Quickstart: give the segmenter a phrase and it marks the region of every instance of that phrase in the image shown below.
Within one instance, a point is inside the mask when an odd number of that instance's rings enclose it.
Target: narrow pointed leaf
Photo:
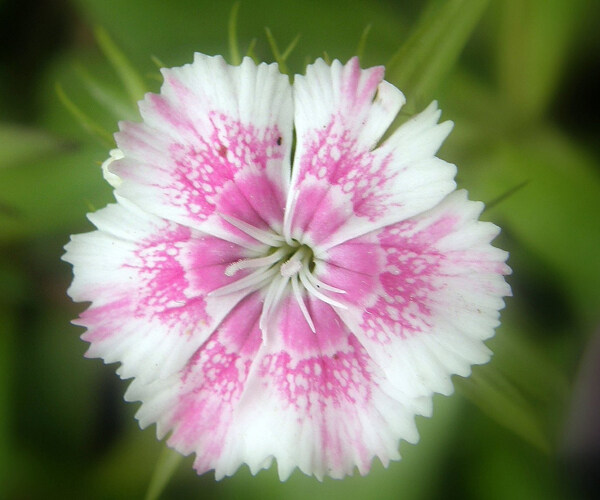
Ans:
[[[432,1],[421,17],[413,33],[388,62],[386,73],[387,79],[403,90],[409,97],[408,103],[418,110],[433,99],[436,88],[453,66],[477,24],[489,0],[449,0],[445,2]]]
[[[563,69],[569,60],[566,56],[578,31],[581,15],[584,10],[585,0],[571,0],[567,2],[563,0],[506,0],[497,4],[499,24],[498,67],[499,83],[505,98],[512,106],[515,113],[523,120],[532,120],[540,116],[548,105],[563,73]]]
[[[84,217],[90,203],[96,206],[102,206],[111,199],[111,192],[108,185],[103,181],[99,162],[104,158],[101,150],[85,148],[81,150],[40,159],[15,167],[0,169],[0,242],[11,241],[64,231],[71,230],[84,224]],[[36,190],[35,186],[44,186]]]
[[[178,466],[182,459],[182,455],[167,447],[165,447],[158,460],[144,500],[157,500],[167,485],[172,476],[176,471]]]
[[[359,59],[362,59],[364,55],[365,49],[366,44],[369,33],[373,25],[369,24],[368,24],[363,31],[359,40],[356,51],[356,54]]]
[[[137,116],[137,111],[135,107],[121,96],[96,79],[82,66],[78,66],[74,69],[81,80],[92,97],[107,110],[117,119],[122,119],[135,120]]]
[[[57,83],[55,87],[57,95],[62,103],[83,128],[98,139],[103,146],[110,147],[114,144],[112,136],[110,133],[98,124],[75,104],[67,95],[64,91],[61,85]]]
[[[533,407],[525,401],[517,389],[498,371],[491,366],[476,369],[469,379],[455,377],[455,386],[457,390],[489,416],[502,426],[513,432],[527,442],[546,453],[550,451],[550,444],[543,428],[541,420],[535,412]]]
[[[142,78],[124,54],[118,47],[103,28],[99,27],[95,30],[96,39],[102,51],[117,73],[129,96],[133,104],[137,103],[148,90]]]
[[[241,59],[237,35],[237,22],[240,4],[239,0],[233,4],[230,15],[228,25],[228,37],[231,65],[238,65],[241,63]]]

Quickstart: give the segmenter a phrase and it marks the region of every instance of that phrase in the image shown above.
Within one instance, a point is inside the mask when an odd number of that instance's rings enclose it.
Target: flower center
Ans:
[[[232,277],[242,270],[253,270],[241,278],[210,293],[214,297],[241,291],[248,293],[265,288],[266,292],[259,325],[264,337],[278,304],[291,291],[304,317],[312,331],[316,333],[315,325],[305,303],[304,296],[308,294],[335,307],[346,308],[346,306],[328,296],[324,291],[345,295],[345,291],[324,283],[315,275],[316,261],[313,250],[307,245],[293,239],[285,238],[281,235],[259,229],[231,217],[221,215],[226,221],[269,247],[261,256],[244,259],[231,263],[225,270],[226,275]]]

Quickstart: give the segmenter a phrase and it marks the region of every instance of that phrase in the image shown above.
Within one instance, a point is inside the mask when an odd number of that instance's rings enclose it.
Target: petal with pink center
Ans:
[[[231,282],[232,278],[225,275],[224,269],[231,263],[248,256],[248,251],[231,243],[196,232],[178,224],[150,215],[126,200],[119,198],[119,202],[88,216],[99,230],[74,236],[66,247],[65,260],[74,265],[74,279],[68,293],[74,300],[92,302],[76,322],[88,329],[82,338],[91,343],[87,355],[91,357],[102,357],[107,363],[121,361],[119,372],[123,378],[137,376],[144,380],[161,377],[178,370],[204,341],[221,319],[241,297],[241,294],[218,298],[207,297],[207,293]]]
[[[286,76],[280,74],[276,65],[256,64],[246,57],[240,66],[229,66],[220,56],[212,57],[196,54],[194,62],[179,68],[163,70],[164,82],[160,94],[148,94],[140,104],[143,123],[122,123],[115,139],[124,157],[113,162],[108,169],[121,179],[117,192],[152,213],[189,227],[233,241],[248,240],[247,236],[226,222],[220,215],[230,216],[263,229],[280,230],[290,174],[289,157],[291,148],[293,116],[290,85]]]
[[[375,456],[384,464],[399,458],[398,445],[400,438],[415,443],[419,439],[413,419],[415,413],[428,413],[431,409],[425,401],[405,397],[389,384],[386,378],[331,306],[311,297],[305,297],[307,309],[314,320],[316,333],[310,329],[295,299],[288,295],[276,312],[272,321],[278,334],[270,336],[262,346],[251,371],[239,406],[232,436],[226,443],[238,458],[228,467],[217,469],[217,476],[232,475],[240,462],[246,462],[253,473],[268,466],[276,458],[280,479],[285,480],[295,468],[321,479],[327,475],[337,478],[352,474],[356,467],[362,475],[368,471]]]
[[[181,371],[169,378],[156,380],[148,384],[141,383],[136,379],[129,387],[125,398],[132,401],[141,400],[142,405],[136,416],[143,428],[157,421],[157,432],[160,438],[170,432],[168,444],[185,455],[196,452],[195,467],[199,472],[231,466],[232,459],[239,467],[241,459],[227,445],[232,441],[238,403],[244,391],[251,366],[261,344],[261,335],[258,325],[262,307],[260,291],[246,297],[235,306],[205,343],[200,346]]]
[[[315,267],[315,275],[320,281],[346,293],[336,295],[336,299],[354,307],[364,308],[374,304],[383,291],[379,278],[385,267],[386,255],[380,244],[375,232],[349,240],[325,251],[319,252]]]
[[[503,297],[512,293],[503,276],[511,272],[505,263],[507,254],[489,244],[499,231],[493,224],[476,220],[484,205],[468,201],[463,190],[449,196],[435,208],[423,214],[387,227],[375,233],[384,256],[384,263],[378,278],[380,290],[375,303],[359,300],[353,308],[338,312],[371,356],[398,389],[412,396],[426,395],[435,392],[446,394],[452,393],[451,374],[469,375],[471,365],[488,362],[490,352],[482,341],[492,336],[498,323],[499,311],[504,305]],[[333,259],[339,257],[332,249]]]
[[[320,60],[307,68],[306,76],[297,76],[294,83],[295,120],[297,143],[287,217],[292,218],[286,225],[292,228],[292,236],[328,248],[347,240],[415,215],[433,207],[454,189],[455,167],[434,156],[453,125],[449,122],[437,123],[440,115],[435,103],[400,127],[382,145],[378,143],[404,103],[404,97],[400,91],[383,80],[383,67],[361,70],[356,57],[343,66],[337,60],[330,66]],[[311,204],[306,204],[306,187],[323,186],[319,197],[311,195]],[[340,222],[333,233],[324,230],[320,224],[330,218]]]

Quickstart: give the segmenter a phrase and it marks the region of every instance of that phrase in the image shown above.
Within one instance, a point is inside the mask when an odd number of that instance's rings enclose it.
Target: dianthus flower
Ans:
[[[398,458],[399,439],[414,443],[419,439],[413,416],[431,414],[433,393],[451,394],[451,375],[468,376],[472,365],[487,362],[491,353],[482,341],[493,335],[508,287],[504,279],[507,254],[489,244],[499,231],[495,225],[477,220],[484,205],[467,200],[465,191],[455,191],[455,166],[434,156],[453,125],[449,122],[438,124],[440,114],[435,103],[382,139],[406,99],[397,88],[383,80],[384,68],[361,69],[356,57],[345,65],[318,60],[291,84],[275,64],[258,64],[247,58],[238,66],[230,66],[222,58],[196,54],[193,64],[166,70],[160,94],[149,94],[139,103],[142,123],[123,122],[115,137],[118,146],[104,166],[105,177],[115,188],[116,203],[89,215],[97,230],[72,237],[64,259],[74,265],[74,280],[68,292],[74,300],[92,302],[76,322],[88,329],[82,338],[91,344],[86,355],[121,364],[118,374],[132,380],[125,399],[143,402],[136,416],[143,427],[156,422],[159,438],[169,433],[168,444],[183,454],[196,453],[194,468],[200,473],[214,468],[217,479],[232,474],[245,462],[254,474],[276,459],[281,480],[296,468],[320,478],[367,472],[375,456],[385,465]]]

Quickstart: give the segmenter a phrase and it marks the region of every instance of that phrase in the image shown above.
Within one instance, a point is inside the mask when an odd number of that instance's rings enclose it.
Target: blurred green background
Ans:
[[[291,72],[302,71],[306,62],[324,54],[344,61],[355,54],[365,27],[371,25],[363,50],[362,65],[388,64],[387,78],[407,93],[409,113],[421,109],[434,97],[455,127],[439,155],[459,165],[458,182],[475,198],[490,203],[484,217],[504,227],[496,244],[510,251],[513,292],[496,337],[488,343],[496,353],[490,365],[475,368],[470,380],[454,378],[458,390],[452,398],[435,397],[433,419],[417,418],[422,441],[416,446],[401,443],[403,460],[384,469],[376,462],[370,475],[320,483],[297,472],[286,483],[279,483],[274,468],[253,478],[246,469],[218,483],[210,473],[198,478],[188,457],[180,464],[161,498],[370,498],[553,499],[594,497],[595,458],[600,458],[600,344],[600,168],[598,79],[600,71],[600,2],[579,0],[319,1],[252,0],[241,3],[237,34],[243,53],[255,37],[254,51],[261,60],[274,60],[264,28],[268,26],[282,51],[300,33],[300,40],[287,62]],[[157,91],[161,83],[153,57],[170,67],[192,61],[193,52],[229,54],[227,26],[232,3],[197,0],[4,0],[0,2],[0,498],[143,498],[164,445],[155,440],[153,428],[140,431],[133,416],[137,405],[121,401],[127,384],[98,360],[84,360],[80,329],[68,323],[83,309],[65,296],[72,272],[59,258],[70,234],[92,229],[84,214],[107,203],[113,198],[99,171],[119,119],[136,119],[134,102],[144,89]],[[95,122],[84,127],[69,109],[71,103]],[[90,133],[89,126],[105,132]]]

